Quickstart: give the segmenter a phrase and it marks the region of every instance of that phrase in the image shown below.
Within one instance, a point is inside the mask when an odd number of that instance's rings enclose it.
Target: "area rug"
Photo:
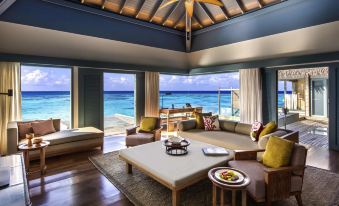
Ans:
[[[89,157],[90,160],[99,171],[104,175],[136,206],[156,206],[158,205],[171,206],[171,191],[159,183],[133,168],[133,175],[126,174],[126,163],[119,159],[118,152],[109,152],[111,153],[93,155]],[[302,196],[303,202],[305,206],[330,206],[339,205],[339,174],[332,173],[328,171],[308,166],[305,172],[304,184]],[[207,179],[189,187],[183,190],[181,196],[181,205],[187,206],[212,205],[211,190],[212,186],[208,179]],[[294,197],[291,197],[283,201],[274,202],[274,205],[278,206],[283,205],[292,206],[297,205],[296,201]],[[229,201],[230,194],[225,194],[226,201]],[[256,205],[253,201],[249,200],[248,205]],[[240,201],[236,201],[240,204]]]

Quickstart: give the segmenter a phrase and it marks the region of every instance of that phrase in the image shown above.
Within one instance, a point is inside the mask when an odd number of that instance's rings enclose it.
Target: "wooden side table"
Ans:
[[[208,173],[208,176],[211,181],[213,185],[212,197],[213,205],[214,206],[218,205],[217,204],[217,190],[219,187],[220,191],[220,206],[224,206],[224,190],[230,190],[232,193],[232,206],[236,206],[236,193],[237,191],[241,191],[242,195],[242,206],[246,206],[247,204],[247,194],[246,187],[250,184],[250,180],[249,176],[245,173],[239,170],[233,168],[225,167],[217,167],[219,168],[215,168],[211,169]],[[215,172],[221,169],[228,169],[237,171],[242,174],[243,174],[245,178],[243,182],[239,184],[228,184],[219,180],[215,178]]]
[[[24,153],[25,166],[26,170],[26,174],[30,174],[34,173],[39,172],[42,174],[40,175],[44,175],[46,171],[45,157],[45,153],[46,149],[50,143],[51,142],[45,141],[43,141],[39,144],[34,144],[31,146],[26,145],[28,144],[22,144],[18,146],[18,149]],[[29,153],[30,151],[34,151],[35,150],[40,150],[40,170],[36,171],[29,171],[30,160]]]

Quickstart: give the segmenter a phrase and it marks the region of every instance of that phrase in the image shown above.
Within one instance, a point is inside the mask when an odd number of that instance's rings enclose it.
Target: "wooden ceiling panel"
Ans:
[[[230,16],[231,17],[242,14],[243,13],[237,2],[238,1],[232,0],[222,0],[222,1],[224,4],[226,9]]]
[[[185,1],[181,0],[176,6],[174,10],[173,10],[171,14],[169,14],[167,18],[163,23],[164,26],[173,27],[171,28],[175,27],[175,25],[182,17],[185,12],[184,6],[184,2]]]
[[[185,9],[184,4],[185,0],[181,0],[161,9],[159,8],[171,0],[68,0],[70,1],[82,3],[95,8],[102,9],[119,14],[146,21],[178,30],[185,30]],[[268,5],[284,1],[286,0],[220,0],[225,6],[221,7],[205,3],[194,2],[194,14],[192,18],[192,29],[196,30],[204,28],[214,24],[228,20],[233,17],[244,14],[247,12],[263,8]]]
[[[246,11],[248,11],[261,8],[262,7],[258,0],[241,0],[243,3]]]
[[[206,9],[206,10],[210,12],[214,19],[215,23],[227,20],[227,14],[224,13],[222,8],[220,7],[208,4],[203,4],[202,2],[202,5],[205,5]]]
[[[205,27],[209,26],[210,25],[214,24],[214,20],[212,19],[211,18],[200,4],[199,5],[198,3],[194,5],[194,12],[196,16],[197,21],[199,21],[202,26]]]

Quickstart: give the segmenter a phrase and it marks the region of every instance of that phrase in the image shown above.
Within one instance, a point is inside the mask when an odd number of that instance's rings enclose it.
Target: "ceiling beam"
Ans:
[[[120,8],[120,12],[119,12],[121,15],[126,4],[126,2],[129,0],[122,0],[121,7]]]
[[[212,14],[204,3],[199,2],[198,4],[210,19],[211,20],[213,24],[217,22],[218,21],[214,18],[213,14]]]
[[[181,2],[181,0],[180,0],[175,4],[177,5],[172,5],[171,9],[170,9],[164,18],[164,19],[161,24],[164,26],[166,23],[166,22],[168,19],[174,12],[179,6],[179,5]]]
[[[135,18],[138,18],[139,14],[142,9],[142,7],[143,7],[146,0],[139,0],[140,3],[139,4],[136,11],[136,15]]]
[[[105,5],[107,1],[108,0],[104,0],[102,3],[101,8],[104,9],[105,9]]]
[[[155,17],[156,13],[159,11],[159,7],[161,6],[164,1],[165,0],[157,0],[156,3],[156,5],[154,7],[152,12],[150,16],[151,18],[150,17],[150,22],[152,22],[154,17]]]
[[[185,11],[184,11],[177,20],[174,24],[174,28],[176,29],[179,24],[181,20],[181,18],[182,20],[185,15]]]
[[[192,17],[192,21],[194,19],[198,24],[199,27],[202,28],[204,27],[201,21],[200,22],[200,18],[199,20],[198,18],[195,13],[194,13]]]
[[[222,12],[223,10],[224,15],[226,18],[227,19],[231,18],[231,16],[227,10],[226,7],[225,3],[221,0],[220,2],[224,5],[221,7]]]
[[[262,0],[257,0],[260,8],[261,8],[265,6],[265,2]]]
[[[245,5],[244,4],[242,0],[236,0],[237,3],[241,10],[241,11],[243,15],[246,11]]]
[[[11,5],[15,3],[16,0],[6,0],[1,2],[0,3],[0,15],[4,13]]]

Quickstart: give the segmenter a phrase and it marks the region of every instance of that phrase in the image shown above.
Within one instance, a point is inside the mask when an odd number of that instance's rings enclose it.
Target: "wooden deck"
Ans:
[[[299,131],[299,139],[300,143],[314,147],[324,148],[327,149],[328,147],[328,135],[327,131],[328,125],[318,122],[310,120],[305,120],[297,122],[287,125],[287,129],[289,129],[295,131]]]

